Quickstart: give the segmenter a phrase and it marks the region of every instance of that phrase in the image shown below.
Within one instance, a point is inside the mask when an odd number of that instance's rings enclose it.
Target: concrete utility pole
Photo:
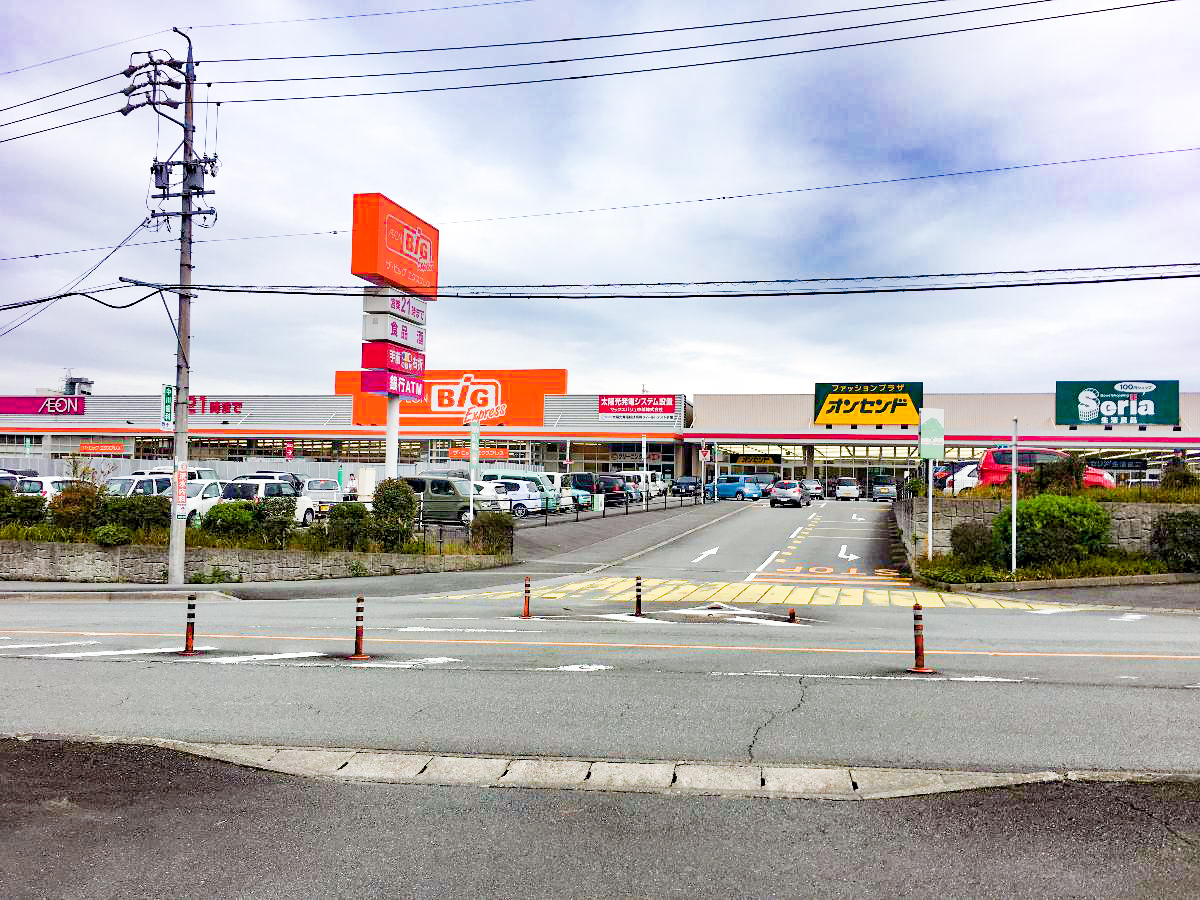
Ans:
[[[196,209],[193,197],[213,193],[204,189],[204,174],[216,172],[217,156],[196,158],[194,143],[194,101],[195,69],[192,41],[183,31],[174,30],[188,42],[187,62],[156,58],[154,51],[147,53],[147,63],[129,65],[123,74],[135,80],[125,91],[130,100],[120,112],[125,115],[142,106],[151,106],[157,114],[182,127],[181,159],[153,163],[155,186],[163,192],[154,199],[166,199],[177,195],[181,200],[180,254],[177,292],[178,300],[175,390],[173,399],[174,465],[168,572],[168,584],[184,585],[188,454],[190,367],[190,311],[193,264],[192,251],[194,219],[195,215],[214,215],[213,209]],[[159,107],[178,108],[179,102],[166,95],[162,88],[178,88],[184,87],[184,115],[182,123],[163,112]],[[180,167],[182,174],[179,194],[171,193],[173,167]],[[163,73],[160,69],[169,69],[184,76],[182,83]],[[152,212],[154,218],[177,215],[163,211]],[[144,70],[146,79],[139,83],[135,77]]]

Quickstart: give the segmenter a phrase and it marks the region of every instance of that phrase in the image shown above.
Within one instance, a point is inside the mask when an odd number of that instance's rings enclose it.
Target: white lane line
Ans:
[[[789,540],[794,540],[806,526],[798,526],[789,536]]]
[[[618,621],[624,621],[643,624],[659,624],[664,625],[672,623],[653,619],[644,616],[640,617],[625,613],[620,614],[595,614],[590,617]]]
[[[460,662],[464,660],[448,657],[435,657],[411,660],[403,662],[370,662],[356,663],[350,666],[357,668],[421,668],[427,665],[441,665]]]
[[[67,646],[95,645],[100,643],[99,641],[73,641],[69,642],[41,643],[15,644],[8,644],[0,645],[0,652],[18,649],[41,648]]]
[[[173,646],[169,647],[123,650],[87,651],[47,654],[34,654],[40,658],[68,658],[135,655],[177,653],[184,649],[180,646]],[[203,647],[196,647],[193,649],[209,651],[217,649],[216,647],[207,646]]]
[[[815,512],[811,512],[807,518],[808,521],[810,521],[817,517],[817,513]]]
[[[370,627],[364,630],[371,631],[404,632],[430,632],[443,633],[447,632],[458,633],[498,633],[503,634],[526,633],[536,634],[544,632],[524,629],[500,629],[478,628],[454,628],[450,627],[442,628],[423,626],[391,627],[381,627]]]
[[[767,566],[771,564],[781,551],[776,550],[771,552],[764,562],[759,565],[755,570],[757,572],[763,571]]]
[[[577,664],[557,667],[541,668],[534,669],[533,671],[554,672],[583,672],[587,673],[608,670],[612,670],[612,666],[593,664]]]
[[[1148,617],[1144,614],[1126,613],[1119,617],[1113,617],[1108,620],[1113,621],[1119,621],[1117,622],[1126,621],[1137,621]]]
[[[263,654],[207,659],[203,662],[219,664],[224,664],[281,659],[296,659],[301,658],[324,657],[329,654],[321,652],[288,652],[290,653]]]
[[[993,682],[1022,683],[1024,679],[1011,679],[988,676],[933,676],[911,675],[852,675],[817,673],[784,673],[763,670],[751,672],[710,672],[714,676],[769,677],[809,679],[854,680],[901,680],[959,682]],[[1188,687],[1200,687],[1200,685],[1192,685]]]
[[[819,508],[823,508],[822,509],[826,508],[828,501],[822,501]]]
[[[691,561],[692,563],[696,563],[700,562],[709,556],[717,553],[719,549],[719,546],[705,551]]]

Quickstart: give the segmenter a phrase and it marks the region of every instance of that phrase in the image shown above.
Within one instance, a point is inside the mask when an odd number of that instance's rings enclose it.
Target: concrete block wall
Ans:
[[[1122,550],[1144,552],[1150,551],[1150,535],[1155,521],[1163,512],[1193,511],[1200,510],[1200,505],[1153,503],[1102,503],[1111,516],[1109,542]],[[995,517],[1006,505],[1006,501],[999,499],[959,499],[942,496],[934,498],[933,531],[935,553],[950,552],[950,531],[959,523],[974,522],[990,527]],[[928,530],[927,503],[926,498],[910,498],[894,502],[893,510],[910,562],[926,553],[926,535]]]
[[[185,575],[211,575],[214,569],[226,570],[243,581],[308,580],[369,575],[387,575],[494,568],[504,563],[491,555],[426,556],[385,553],[275,551],[222,548],[189,548],[186,553]],[[168,565],[167,547],[133,546],[106,548],[90,544],[0,541],[0,581],[50,581],[164,584]]]

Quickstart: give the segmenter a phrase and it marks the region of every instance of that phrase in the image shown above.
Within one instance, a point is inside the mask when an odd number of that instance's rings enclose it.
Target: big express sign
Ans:
[[[923,403],[923,383],[816,383],[814,397],[814,423],[820,425],[920,425],[919,410]]]
[[[498,411],[503,406],[502,414],[489,417],[487,424],[539,426],[543,425],[545,396],[565,394],[567,390],[567,369],[532,369],[528,370],[425,370],[424,391],[420,399],[400,403],[400,422],[405,425],[461,426],[467,413],[473,410],[485,409]],[[354,424],[373,425],[386,423],[386,400],[364,394],[361,372],[337,372],[334,392],[354,395]]]
[[[439,230],[379,193],[354,194],[351,273],[378,286],[391,287],[436,300]]]

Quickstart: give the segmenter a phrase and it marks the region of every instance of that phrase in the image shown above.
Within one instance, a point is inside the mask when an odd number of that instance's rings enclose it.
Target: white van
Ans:
[[[637,485],[642,494],[651,498],[666,494],[667,485],[660,472],[656,471],[636,470],[624,470],[609,474],[613,474]]]

